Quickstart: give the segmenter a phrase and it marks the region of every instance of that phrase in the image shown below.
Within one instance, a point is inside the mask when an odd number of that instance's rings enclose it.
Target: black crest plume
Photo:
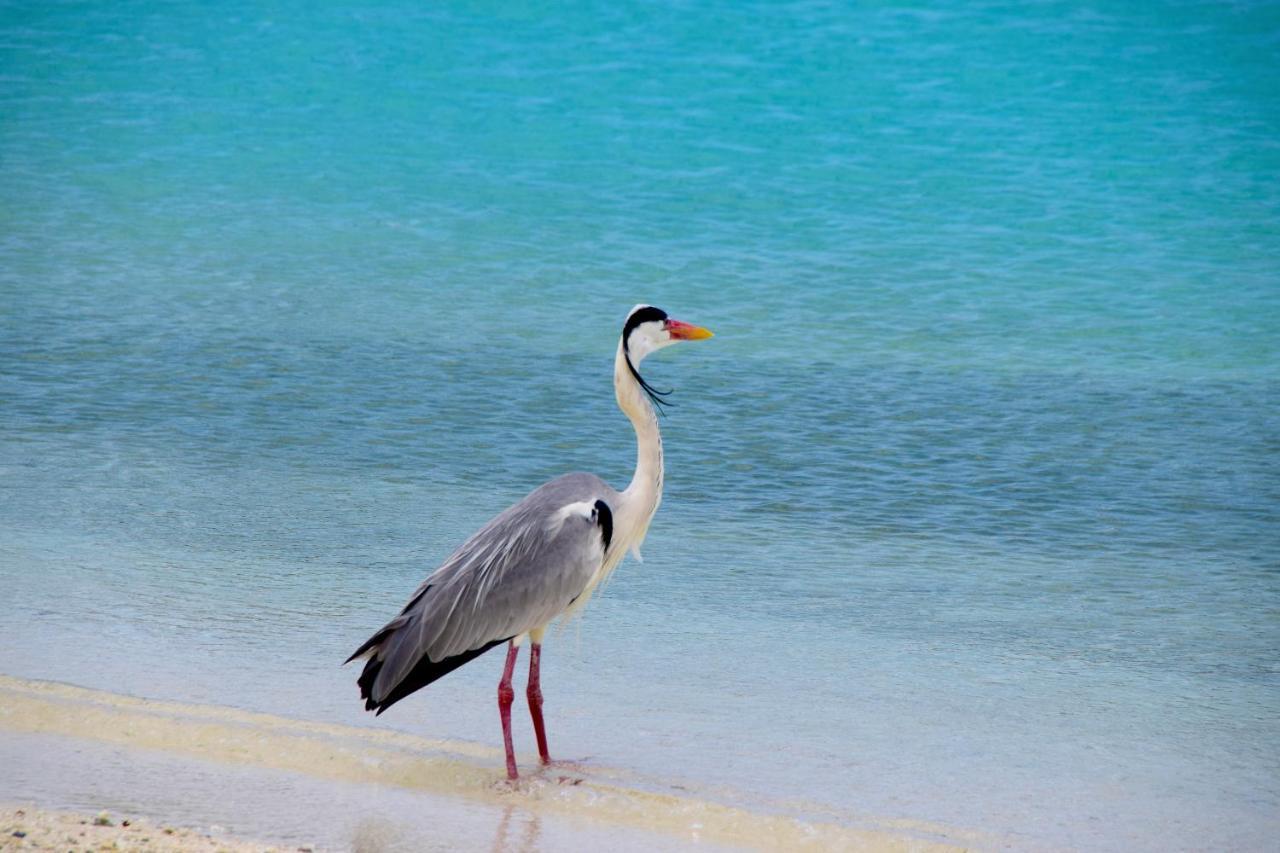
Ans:
[[[664,405],[675,405],[665,398],[671,394],[673,390],[660,391],[649,384],[639,373],[631,360],[629,352],[629,336],[636,327],[646,322],[655,321],[661,322],[667,319],[668,315],[662,310],[652,306],[647,306],[637,310],[629,316],[623,330],[623,346],[628,368],[642,389],[653,403],[659,413],[665,414]]]

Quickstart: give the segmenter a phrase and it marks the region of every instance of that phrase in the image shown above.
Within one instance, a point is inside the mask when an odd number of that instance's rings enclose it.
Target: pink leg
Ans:
[[[514,691],[511,684],[514,668],[518,654],[518,646],[511,642],[508,652],[503,675],[498,687],[498,704],[502,723],[508,775],[510,780],[518,779],[518,772],[514,752],[511,728],[511,708],[514,698]]]
[[[535,732],[541,761],[545,765],[550,764],[550,760],[547,743],[542,712],[543,697],[540,688],[540,658],[541,646],[537,643],[532,643],[527,690],[528,705]]]

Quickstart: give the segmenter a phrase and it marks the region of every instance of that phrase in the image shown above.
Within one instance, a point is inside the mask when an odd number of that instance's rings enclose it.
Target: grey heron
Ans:
[[[498,695],[509,779],[518,779],[511,729],[512,677],[521,643],[527,638],[531,645],[527,697],[541,762],[550,763],[543,718],[539,671],[542,641],[548,625],[559,616],[579,610],[629,551],[639,558],[639,547],[662,498],[663,451],[655,406],[661,408],[663,394],[644,381],[637,367],[646,356],[673,343],[713,337],[706,329],[668,317],[663,310],[642,303],[628,313],[614,357],[614,382],[617,403],[635,428],[638,460],[632,482],[620,492],[592,474],[570,473],[546,483],[488,522],[423,581],[398,615],[364,642],[346,662],[362,658],[367,662],[357,681],[366,709],[381,713],[402,699],[502,643],[509,643]]]

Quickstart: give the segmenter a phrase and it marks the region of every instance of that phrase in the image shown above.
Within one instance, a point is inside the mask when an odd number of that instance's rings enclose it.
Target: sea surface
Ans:
[[[612,399],[612,355],[625,312],[641,301],[715,330],[716,339],[669,349],[644,363],[648,380],[675,393],[664,421],[667,491],[639,562],[627,560],[581,618],[547,639],[543,680],[552,753],[751,808],[847,822],[869,815],[991,833],[1013,847],[1100,850],[1267,849],[1280,832],[1280,5],[1248,2],[692,3],[115,3],[0,3],[0,674],[138,696],[496,747],[498,655],[487,655],[376,719],[362,712],[347,657],[473,529],[549,477],[582,469],[624,486],[635,463],[634,435]],[[27,771],[0,770],[0,799],[24,797]],[[518,705],[516,746],[531,767],[533,737]]]

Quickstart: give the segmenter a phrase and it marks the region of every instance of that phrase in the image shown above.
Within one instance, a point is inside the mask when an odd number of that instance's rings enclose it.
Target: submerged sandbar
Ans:
[[[0,791],[0,800],[89,809],[114,809],[202,828],[214,825],[237,836],[351,848],[358,840],[378,836],[380,849],[408,848],[430,839],[429,847],[510,845],[532,849],[606,841],[615,849],[699,845],[702,850],[719,848],[926,851],[998,846],[997,840],[940,827],[899,820],[831,820],[758,811],[692,793],[666,791],[615,768],[577,766],[532,774],[514,788],[505,783],[501,752],[481,745],[429,739],[392,731],[303,721],[221,707],[155,701],[61,684],[0,676],[0,760],[15,770]],[[87,802],[88,794],[114,801]]]

